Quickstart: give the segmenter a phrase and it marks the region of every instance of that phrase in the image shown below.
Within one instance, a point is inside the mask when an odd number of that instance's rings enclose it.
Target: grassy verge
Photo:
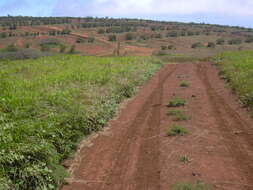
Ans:
[[[216,59],[214,59],[218,66],[220,70],[220,75],[227,80],[232,88],[240,97],[242,103],[246,106],[248,106],[253,112],[253,51],[236,51],[234,52],[226,52],[219,55],[214,58]]]
[[[115,112],[117,106],[123,99],[133,95],[135,87],[142,84],[146,80],[157,70],[160,68],[161,64],[152,58],[140,58],[135,57],[109,58],[85,57],[73,55],[58,56],[46,57],[35,60],[15,61],[1,61],[0,66],[0,175],[0,190],[49,190],[54,189],[61,183],[66,173],[60,162],[71,154],[80,140],[87,135],[102,128],[107,121],[111,118]]]

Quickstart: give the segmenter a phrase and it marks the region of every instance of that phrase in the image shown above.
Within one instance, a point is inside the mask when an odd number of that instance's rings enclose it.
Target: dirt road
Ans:
[[[239,106],[238,100],[218,77],[216,68],[209,63],[199,63],[197,64],[178,64],[166,65],[145,85],[141,88],[136,96],[123,105],[117,117],[108,124],[104,131],[83,142],[70,168],[71,174],[68,185],[63,186],[61,190],[171,190],[171,185],[182,182],[189,182],[194,183],[199,180],[213,185],[214,189],[223,190],[253,190],[253,121],[245,110]],[[184,107],[179,109],[184,110],[191,119],[185,121],[175,122],[166,114],[170,108],[165,106],[173,96],[184,98],[188,101]],[[174,122],[187,128],[188,134],[184,136],[170,137],[166,136],[166,131]],[[188,81],[191,86],[183,88],[178,85],[183,80]],[[183,155],[189,158],[189,163],[184,163],[179,160]]]

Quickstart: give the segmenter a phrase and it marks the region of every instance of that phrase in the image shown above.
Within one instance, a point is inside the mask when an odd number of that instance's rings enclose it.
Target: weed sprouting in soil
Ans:
[[[172,190],[212,190],[212,186],[210,185],[208,185],[200,181],[199,180],[196,184],[188,183],[179,183],[172,186]]]
[[[188,132],[184,127],[177,125],[173,124],[168,130],[166,134],[168,135],[166,136],[183,136],[187,134]]]
[[[185,164],[190,162],[190,158],[186,155],[184,155],[180,157],[180,162],[186,163]]]
[[[185,81],[181,81],[179,85],[181,87],[189,87],[190,83],[189,85],[189,82]]]
[[[176,97],[171,100],[169,102],[167,106],[170,107],[177,107],[184,106],[186,104],[186,100],[185,100],[181,98]]]
[[[172,120],[175,121],[184,121],[189,119],[190,118],[186,115],[180,110],[169,110],[167,114],[170,116],[172,116]]]

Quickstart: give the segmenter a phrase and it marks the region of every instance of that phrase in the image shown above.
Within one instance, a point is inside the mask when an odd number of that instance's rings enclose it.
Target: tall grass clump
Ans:
[[[105,58],[89,57],[84,57],[76,55],[57,55],[59,56],[45,57],[34,60],[12,61],[0,61],[0,108],[0,190],[50,190],[55,189],[61,184],[66,173],[60,162],[74,152],[77,145],[84,136],[89,134],[102,128],[105,124],[114,114],[117,106],[124,98],[132,96],[136,86],[140,85],[152,75],[160,66],[157,61],[152,58],[130,57]]]
[[[220,70],[220,75],[227,80],[232,88],[232,90],[236,92],[240,97],[242,103],[246,106],[248,106],[253,112],[253,51],[234,51],[230,52],[225,52],[215,57],[215,59],[214,59],[218,66]]]

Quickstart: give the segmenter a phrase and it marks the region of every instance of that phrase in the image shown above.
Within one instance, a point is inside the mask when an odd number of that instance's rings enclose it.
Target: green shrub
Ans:
[[[88,43],[93,43],[95,40],[95,38],[91,36],[89,36],[87,40]]]
[[[242,43],[242,40],[240,39],[232,39],[228,41],[228,44],[231,45],[237,45]]]
[[[169,136],[183,136],[187,134],[188,132],[184,127],[176,125],[173,125],[169,128],[171,129],[168,129],[166,133],[168,137]]]
[[[189,82],[185,81],[181,81],[179,85],[181,86],[179,87],[189,87],[190,83],[189,85]]]
[[[203,44],[199,42],[195,43],[193,43],[191,47],[194,48],[198,48],[203,47]]]
[[[216,40],[216,44],[219,45],[223,45],[225,42],[226,41],[222,38],[220,38]]]
[[[185,99],[174,97],[176,98],[174,98],[171,100],[169,102],[167,106],[170,107],[175,107],[184,106],[186,102],[186,100],[183,100]]]
[[[117,39],[116,35],[109,35],[108,38],[109,41],[116,41]]]
[[[134,37],[133,33],[127,33],[125,36],[125,40],[133,40],[134,38]]]
[[[173,117],[173,121],[184,121],[189,119],[190,118],[181,111],[179,110],[169,110],[168,113],[168,115]]]
[[[208,42],[208,43],[207,47],[210,48],[215,48],[215,43],[212,42]]]
[[[167,48],[167,46],[163,45],[161,46],[161,50],[166,50]]]
[[[253,37],[249,37],[244,41],[247,43],[253,43]]]

